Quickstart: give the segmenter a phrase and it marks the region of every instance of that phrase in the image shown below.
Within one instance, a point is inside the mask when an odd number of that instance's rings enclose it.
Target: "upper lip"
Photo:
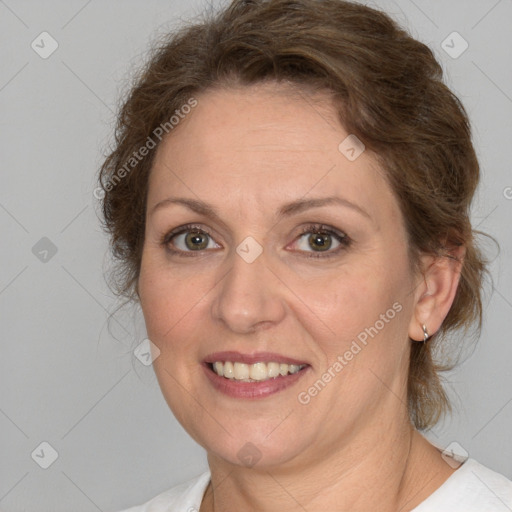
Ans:
[[[274,362],[286,364],[307,365],[308,363],[291,357],[280,354],[269,352],[260,352],[249,354],[245,354],[235,351],[224,351],[222,352],[217,352],[210,354],[204,358],[204,363],[225,362],[227,361],[232,362],[236,362],[248,364],[254,364],[260,362]]]

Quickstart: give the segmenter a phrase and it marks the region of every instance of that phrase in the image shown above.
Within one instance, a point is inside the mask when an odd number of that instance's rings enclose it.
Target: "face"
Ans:
[[[138,289],[149,338],[160,351],[153,365],[165,399],[181,424],[212,456],[241,465],[252,459],[262,466],[305,464],[347,446],[356,435],[369,436],[386,421],[403,421],[409,350],[408,327],[414,307],[405,229],[398,203],[370,151],[350,151],[350,140],[339,146],[349,135],[338,121],[328,95],[295,94],[285,85],[261,84],[255,86],[209,91],[197,97],[198,105],[159,146],[149,181],[145,238]]]

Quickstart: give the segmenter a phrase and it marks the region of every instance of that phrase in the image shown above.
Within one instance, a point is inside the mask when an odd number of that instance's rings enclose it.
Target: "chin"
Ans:
[[[202,436],[189,432],[194,438],[207,452],[209,457],[219,458],[230,464],[248,468],[269,470],[276,467],[281,468],[301,454],[310,443],[307,439],[302,440],[293,435],[275,432],[268,435],[267,431],[261,430],[259,434],[257,429],[254,425],[234,430],[230,429],[230,435],[225,432],[220,436],[213,437],[209,435]],[[291,436],[294,444],[290,443]]]

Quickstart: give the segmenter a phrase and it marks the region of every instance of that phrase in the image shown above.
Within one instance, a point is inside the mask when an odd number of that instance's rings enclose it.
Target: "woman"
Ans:
[[[449,333],[480,325],[482,313],[480,294],[485,267],[469,219],[470,203],[480,175],[464,107],[443,83],[441,68],[427,47],[409,36],[384,14],[351,2],[302,0],[236,1],[213,18],[183,29],[156,52],[125,103],[119,117],[116,147],[103,165],[100,178],[105,192],[103,210],[114,253],[120,259],[119,292],[141,302],[157,377],[168,406],[191,436],[207,450],[210,471],[129,511],[334,510],[339,511],[495,511],[512,509],[512,482],[470,458],[462,464],[427,441],[419,432],[434,426],[450,407],[439,378],[441,363],[434,360],[434,349],[446,345]]]

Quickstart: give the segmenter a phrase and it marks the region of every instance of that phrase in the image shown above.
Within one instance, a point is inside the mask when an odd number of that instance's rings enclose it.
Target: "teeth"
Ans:
[[[229,362],[225,362],[223,365],[222,361],[214,364],[214,368],[215,372],[218,364],[222,369],[223,376],[230,379],[234,379],[235,378],[234,371],[234,367],[233,363]],[[218,372],[216,372],[220,375],[222,374]]]
[[[237,362],[235,362],[234,365],[234,378],[237,380],[241,380],[248,379],[249,377],[249,366],[245,364]]]
[[[224,375],[223,370],[223,364],[220,362],[216,362],[214,365],[214,369],[217,374],[221,376],[223,376]]]
[[[268,362],[270,363],[267,363],[268,377],[270,378],[277,377],[280,373],[279,371],[280,367],[279,363],[272,362]]]
[[[213,369],[215,373],[226,378],[247,382],[263,381],[269,379],[296,373],[307,365],[300,365],[271,362],[267,363],[261,362],[249,365],[244,363],[236,362],[235,363],[227,361],[223,362],[218,361],[213,363]]]
[[[268,378],[268,374],[267,365],[262,362],[251,365],[249,368],[249,377],[253,380],[259,381],[264,380]]]

